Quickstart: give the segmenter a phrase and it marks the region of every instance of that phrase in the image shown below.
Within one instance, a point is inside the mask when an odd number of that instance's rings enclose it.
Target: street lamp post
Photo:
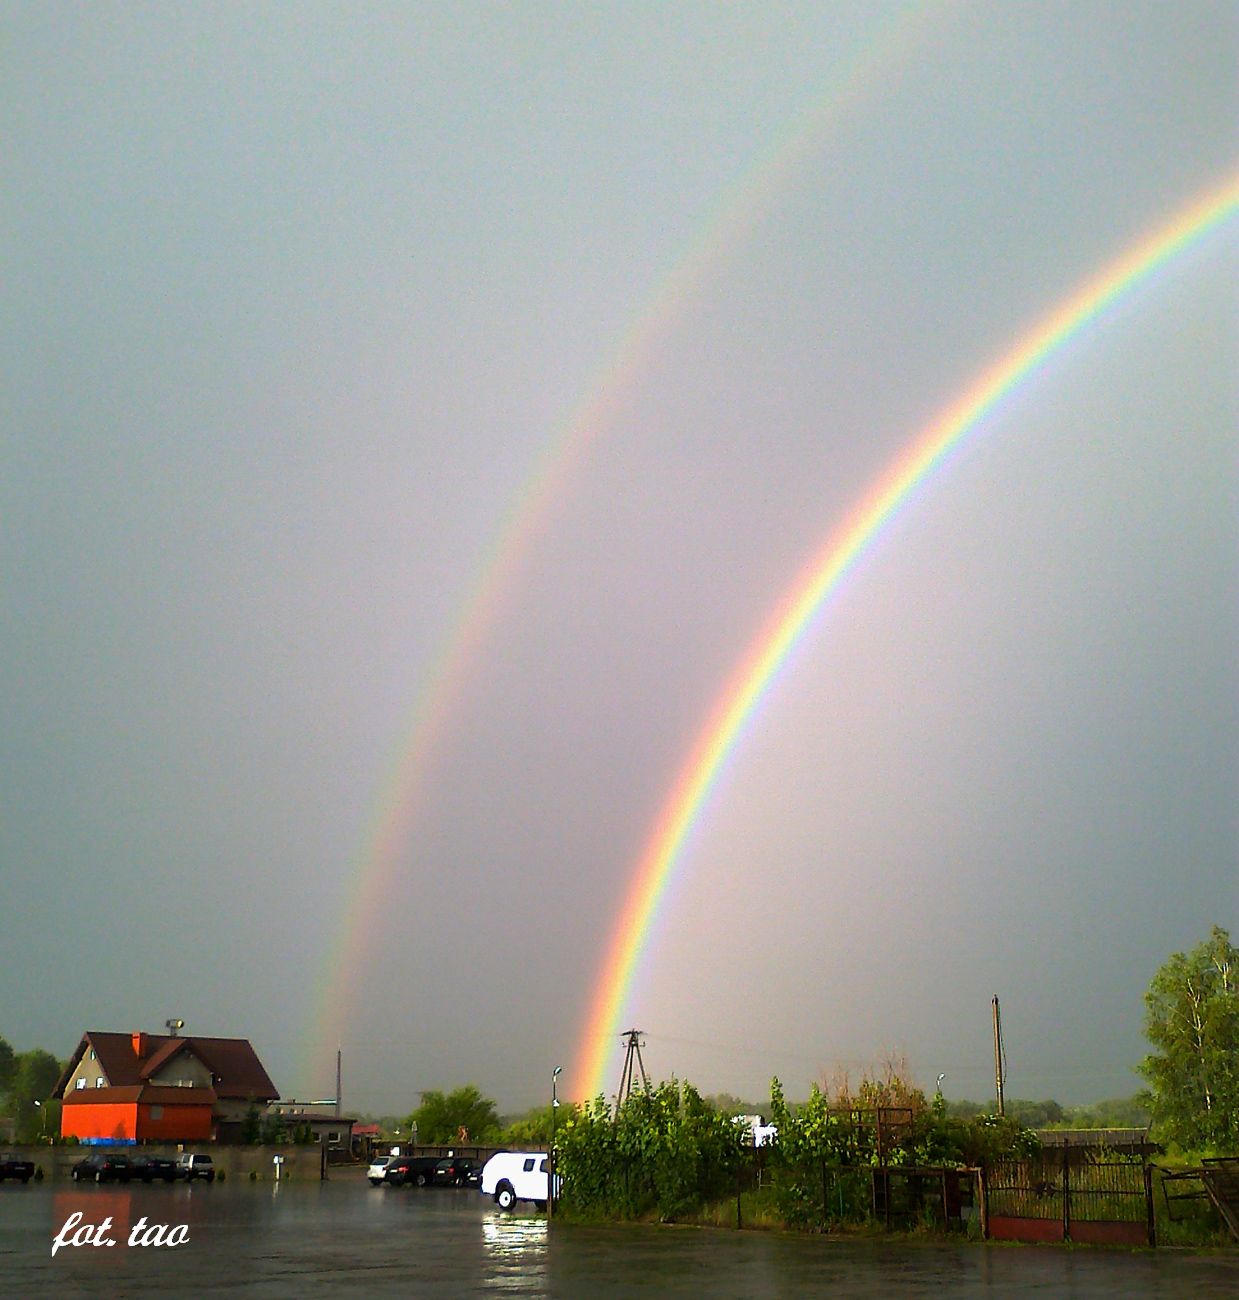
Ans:
[[[548,1195],[547,1202],[548,1220],[553,1218],[555,1190],[555,1142],[556,1114],[559,1104],[557,1097],[557,1079],[563,1067],[557,1066],[553,1069],[552,1078],[552,1095],[550,1125],[550,1138],[548,1158]]]

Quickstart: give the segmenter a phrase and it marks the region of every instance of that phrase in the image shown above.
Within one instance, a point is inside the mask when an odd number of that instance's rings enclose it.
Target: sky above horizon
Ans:
[[[925,424],[1087,277],[1237,168],[1239,18],[1230,3],[880,5],[826,4],[221,6],[0,4],[3,201],[0,752],[0,1037],[68,1057],[84,1030],[163,1029],[250,1038],[284,1097],[329,1098],[340,1044],[347,1109],[407,1113],[421,1090],[475,1083],[510,1113],[546,1099],[552,1067],[575,1060],[608,943],[642,851],[691,745],[750,645],[820,543]],[[1010,1095],[1084,1102],[1136,1091],[1144,989],[1165,956],[1239,923],[1239,381],[1233,220],[1154,274],[996,411],[881,535],[780,676],[707,803],[652,931],[629,1004],[651,1074],[760,1100],[777,1073],[790,1095],[897,1057],[953,1098],[992,1095],[991,994],[1002,1000]],[[375,832],[406,799],[391,778],[461,619],[549,455],[561,469],[451,686],[377,909],[357,913]],[[343,1025],[320,1023],[346,919],[364,915]]]

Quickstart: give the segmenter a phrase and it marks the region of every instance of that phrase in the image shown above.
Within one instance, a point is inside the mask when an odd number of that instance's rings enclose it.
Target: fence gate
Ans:
[[[992,1166],[985,1175],[985,1218],[990,1238],[1029,1242],[1062,1241],[1101,1244],[1155,1245],[1151,1173],[1146,1160],[1118,1159],[1112,1153],[1064,1147],[1041,1158]]]

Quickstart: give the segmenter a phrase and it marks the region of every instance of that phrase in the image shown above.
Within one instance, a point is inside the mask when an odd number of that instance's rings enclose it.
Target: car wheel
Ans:
[[[423,1172],[419,1172],[416,1177],[416,1183],[418,1187],[422,1187],[426,1186],[428,1182],[428,1178],[427,1174]]]
[[[369,1178],[370,1186],[375,1187],[379,1186],[382,1181],[381,1179],[373,1178]]]
[[[206,1180],[208,1184],[212,1184],[215,1176],[213,1172],[206,1175]]]
[[[507,1211],[514,1207],[516,1200],[515,1192],[512,1186],[505,1182],[498,1187],[495,1194],[495,1200],[500,1209]]]

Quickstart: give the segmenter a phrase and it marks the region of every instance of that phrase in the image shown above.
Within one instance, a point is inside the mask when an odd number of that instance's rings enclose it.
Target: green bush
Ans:
[[[744,1157],[744,1132],[731,1118],[712,1109],[691,1085],[671,1081],[632,1095],[613,1113],[603,1097],[580,1108],[566,1123],[557,1141],[557,1166],[565,1182],[559,1203],[566,1212],[585,1217],[674,1220],[694,1215],[709,1203],[735,1193],[737,1174]]]

